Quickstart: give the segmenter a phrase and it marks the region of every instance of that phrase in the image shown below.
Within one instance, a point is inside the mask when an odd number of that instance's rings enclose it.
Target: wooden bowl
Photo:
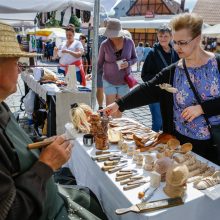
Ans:
[[[182,145],[181,146],[180,150],[182,153],[186,153],[192,150],[193,146],[191,143],[186,143]]]
[[[110,143],[116,144],[122,139],[122,135],[120,131],[116,131],[115,129],[108,129],[108,139]]]
[[[172,139],[168,140],[167,144],[169,149],[174,150],[179,146],[180,146],[180,141],[174,138],[170,138]]]

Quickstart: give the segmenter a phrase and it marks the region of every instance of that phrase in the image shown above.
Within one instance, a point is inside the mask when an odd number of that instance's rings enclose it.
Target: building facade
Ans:
[[[174,0],[122,0],[116,7],[115,13],[115,17],[120,17],[122,23],[122,27],[129,30],[131,33],[136,46],[140,41],[144,43],[148,42],[152,46],[156,40],[156,36],[157,28],[164,23],[169,23],[169,20],[176,14],[180,13],[184,11],[185,0],[182,0],[180,4]],[[126,6],[130,6],[126,13],[126,18],[124,12]],[[121,9],[124,8],[124,10]]]

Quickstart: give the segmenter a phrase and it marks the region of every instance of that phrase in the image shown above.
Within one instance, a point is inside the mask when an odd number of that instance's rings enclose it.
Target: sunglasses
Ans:
[[[173,40],[173,44],[175,45],[178,45],[179,47],[183,47],[188,45],[189,44],[195,39],[199,36],[199,35],[187,41],[184,41],[180,40],[182,41],[177,41]]]

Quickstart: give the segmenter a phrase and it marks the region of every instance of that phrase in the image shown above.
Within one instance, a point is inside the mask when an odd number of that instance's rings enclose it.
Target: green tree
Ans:
[[[55,12],[53,12],[52,11],[51,16],[49,20],[45,25],[47,27],[60,27],[60,21],[56,20],[55,17]]]
[[[80,21],[76,15],[72,15],[70,19],[70,22],[68,23],[74,24],[76,28],[76,31],[80,31],[79,30],[81,23],[80,25]]]

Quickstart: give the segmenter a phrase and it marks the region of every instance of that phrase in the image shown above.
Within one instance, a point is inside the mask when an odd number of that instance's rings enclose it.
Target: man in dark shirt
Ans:
[[[43,149],[41,152],[37,149],[31,150],[26,147],[32,142],[28,135],[21,129],[4,101],[8,96],[16,92],[18,75],[20,71],[18,61],[20,57],[31,57],[33,54],[22,52],[16,39],[15,32],[12,27],[4,23],[0,23],[0,88],[0,219],[17,220],[17,219],[28,220],[43,220],[50,219],[59,220],[76,219],[97,220],[104,219],[102,214],[98,217],[91,213],[92,207],[91,197],[87,196],[89,203],[87,203],[81,196],[79,202],[84,203],[84,207],[75,202],[70,196],[64,196],[64,193],[60,194],[57,187],[54,182],[52,176],[54,171],[60,168],[71,157],[72,144],[62,136],[57,136],[52,139],[52,143]],[[73,188],[69,188],[74,196],[77,196],[73,192]],[[70,207],[66,207],[68,203],[72,203]],[[95,210],[100,210],[97,206]]]

